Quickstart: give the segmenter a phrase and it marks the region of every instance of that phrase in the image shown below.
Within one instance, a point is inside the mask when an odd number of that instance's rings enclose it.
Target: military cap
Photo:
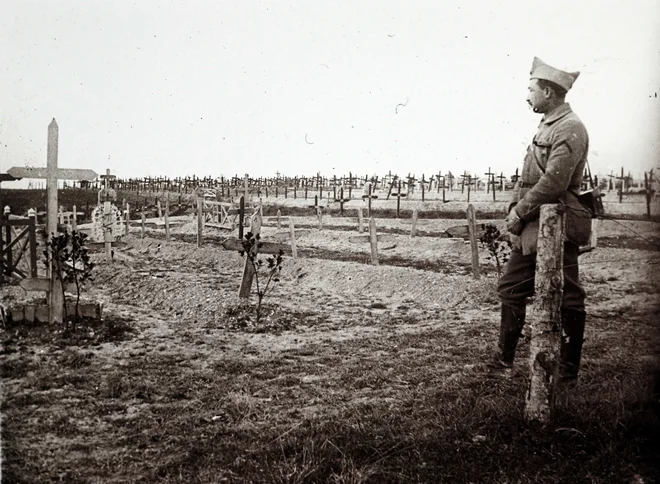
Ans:
[[[539,58],[535,57],[533,61],[532,68],[530,72],[530,79],[541,79],[546,80],[558,85],[568,92],[581,72],[566,72],[555,68],[545,63]]]

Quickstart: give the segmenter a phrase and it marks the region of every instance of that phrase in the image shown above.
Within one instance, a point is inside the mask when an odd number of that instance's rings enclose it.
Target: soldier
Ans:
[[[561,202],[566,208],[566,235],[564,257],[564,290],[561,311],[563,329],[561,342],[560,373],[562,380],[573,380],[577,378],[581,355],[585,322],[585,293],[579,282],[578,249],[590,239],[591,215],[577,200],[581,184],[588,151],[588,134],[583,124],[564,99],[580,72],[565,72],[550,66],[535,57],[532,65],[527,101],[532,111],[544,115],[525,157],[521,178],[516,185],[506,221],[507,229],[510,233],[513,247],[503,275],[499,282],[498,293],[502,304],[498,355],[489,366],[494,374],[509,374],[513,365],[516,348],[525,320],[526,299],[533,295],[540,205]]]

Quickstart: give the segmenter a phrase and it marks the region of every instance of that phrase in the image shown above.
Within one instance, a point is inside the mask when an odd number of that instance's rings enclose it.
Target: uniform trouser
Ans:
[[[536,254],[523,255],[519,249],[514,248],[506,265],[504,273],[499,282],[497,290],[502,304],[516,310],[524,310],[526,298],[533,296],[534,291],[536,264]],[[564,284],[561,310],[578,311],[583,312],[585,307],[585,292],[579,282],[578,257],[578,246],[572,243],[564,243]]]
[[[513,249],[503,275],[498,286],[498,291],[502,304],[502,314],[499,343],[500,353],[498,357],[500,361],[510,365],[514,359],[518,341],[525,323],[526,299],[534,294],[534,288],[536,264],[536,254],[522,255],[521,250]],[[564,290],[561,308],[562,318],[562,339],[561,354],[563,378],[576,378],[580,362],[585,319],[584,305],[585,293],[579,283],[578,258],[578,246],[566,242],[564,249]]]

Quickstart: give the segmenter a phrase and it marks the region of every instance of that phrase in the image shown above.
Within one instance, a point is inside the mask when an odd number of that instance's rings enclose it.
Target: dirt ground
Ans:
[[[641,430],[630,437],[639,415],[657,411],[657,397],[651,385],[660,368],[657,325],[660,312],[660,235],[657,222],[600,220],[598,248],[580,257],[581,277],[587,292],[588,317],[581,380],[577,392],[563,400],[563,413],[553,431],[513,430],[524,401],[527,341],[523,342],[515,379],[506,387],[489,381],[482,367],[496,343],[499,317],[496,265],[485,246],[480,247],[481,278],[473,278],[469,242],[445,236],[448,228],[465,222],[447,219],[419,220],[417,237],[410,237],[410,220],[377,219],[378,232],[389,236],[379,246],[379,266],[370,265],[370,243],[348,240],[358,234],[356,216],[324,216],[322,229],[315,216],[293,216],[300,258],[285,255],[278,281],[272,282],[257,322],[254,292],[246,306],[237,297],[245,260],[239,253],[219,247],[230,233],[206,228],[202,248],[196,245],[196,222],[191,218],[172,230],[172,241],[165,242],[163,231],[150,228],[144,238],[136,225],[110,263],[100,254],[93,255],[97,265],[85,297],[104,303],[104,322],[85,321],[75,329],[43,325],[7,325],[3,330],[3,476],[7,482],[545,482],[594,482],[653,482],[659,475],[651,462],[658,456],[658,442]],[[278,229],[273,218],[266,216],[262,239],[288,244],[288,220]],[[3,304],[30,296],[13,287],[3,289]],[[573,472],[568,468],[586,459],[591,461]],[[521,470],[520,455],[525,455],[530,468]],[[258,281],[262,289],[267,275],[262,270]],[[480,220],[493,224],[502,229],[502,220]]]

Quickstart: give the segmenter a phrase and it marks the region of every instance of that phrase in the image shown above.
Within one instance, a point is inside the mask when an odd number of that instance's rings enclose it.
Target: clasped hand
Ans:
[[[506,218],[506,227],[509,232],[517,236],[521,235],[523,228],[523,224],[514,208],[510,212]]]

